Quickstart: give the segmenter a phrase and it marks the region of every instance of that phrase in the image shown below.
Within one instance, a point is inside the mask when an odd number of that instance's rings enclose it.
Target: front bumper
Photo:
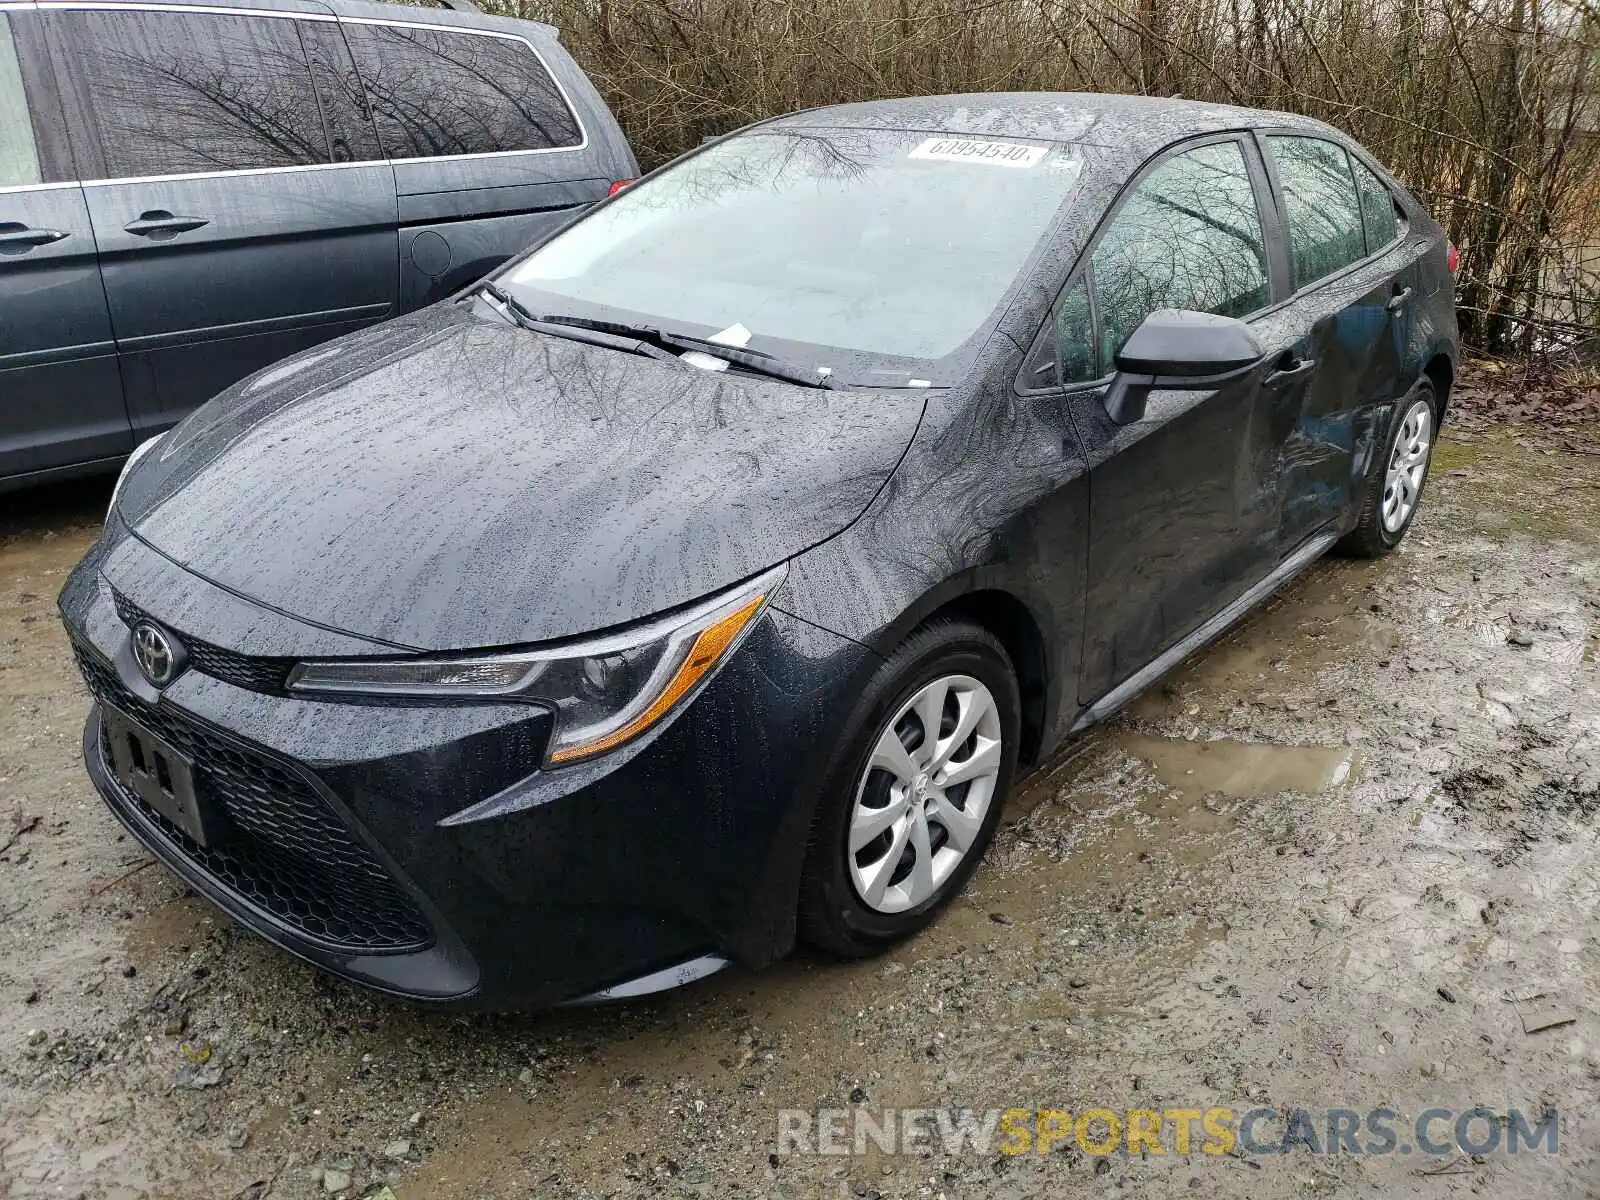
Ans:
[[[369,705],[311,700],[253,690],[192,667],[157,694],[131,661],[127,615],[136,607],[183,637],[237,656],[292,655],[298,632],[275,613],[241,625],[237,596],[205,603],[210,586],[127,537],[111,553],[99,546],[71,577],[60,598],[63,618],[96,703],[84,734],[85,762],[105,802],[133,835],[202,895],[250,929],[308,962],[380,991],[425,1002],[501,1007],[618,996],[702,974],[727,959],[756,967],[787,951],[793,936],[793,905],[827,724],[869,664],[865,649],[771,608],[699,698],[659,729],[602,760],[549,771],[540,768],[550,718],[527,705]],[[101,707],[110,705],[194,759],[197,788],[227,811],[230,836],[213,848],[201,847],[115,780],[102,739]],[[306,629],[304,653],[321,653],[327,633]]]

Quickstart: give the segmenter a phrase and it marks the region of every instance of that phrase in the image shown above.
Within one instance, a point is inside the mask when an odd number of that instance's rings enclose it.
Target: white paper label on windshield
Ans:
[[[960,162],[978,162],[1005,167],[1023,169],[1035,167],[1049,153],[1049,147],[1010,142],[946,137],[933,137],[925,140],[910,152],[909,159]]]

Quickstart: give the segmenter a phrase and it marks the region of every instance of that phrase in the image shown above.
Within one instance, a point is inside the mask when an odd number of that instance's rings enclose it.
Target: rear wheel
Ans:
[[[831,769],[813,828],[802,881],[799,918],[802,936],[819,948],[853,958],[876,952],[916,932],[965,884],[992,838],[1015,767],[1020,722],[1017,683],[1002,646],[982,628],[962,622],[942,622],[918,631],[885,662],[857,705]]]
[[[1431,463],[1438,408],[1436,393],[1431,383],[1424,378],[1402,403],[1387,452],[1369,478],[1357,527],[1340,542],[1341,550],[1358,556],[1375,557],[1389,552],[1399,545],[1416,514]]]

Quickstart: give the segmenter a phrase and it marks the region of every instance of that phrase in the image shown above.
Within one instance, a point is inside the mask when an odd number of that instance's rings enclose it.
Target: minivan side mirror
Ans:
[[[1236,318],[1191,311],[1164,309],[1151,312],[1127,340],[1114,359],[1118,371],[1104,401],[1107,413],[1116,424],[1128,424],[1143,418],[1148,393],[1154,388],[1208,388],[1224,382],[1226,377],[1255,366],[1264,357],[1264,349],[1249,326]]]

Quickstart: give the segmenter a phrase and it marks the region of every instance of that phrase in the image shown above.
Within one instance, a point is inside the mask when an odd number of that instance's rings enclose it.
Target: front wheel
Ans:
[[[1437,396],[1431,383],[1424,378],[1402,403],[1382,470],[1373,472],[1368,482],[1358,523],[1340,544],[1340,549],[1361,557],[1375,557],[1390,552],[1400,544],[1416,513],[1431,463],[1438,409]]]
[[[811,834],[802,881],[799,914],[801,935],[819,948],[852,958],[874,953],[918,931],[966,883],[992,838],[1015,767],[1020,724],[1018,690],[1012,667],[1000,643],[979,626],[951,620],[931,625],[912,635],[878,671],[859,700],[830,768]]]

